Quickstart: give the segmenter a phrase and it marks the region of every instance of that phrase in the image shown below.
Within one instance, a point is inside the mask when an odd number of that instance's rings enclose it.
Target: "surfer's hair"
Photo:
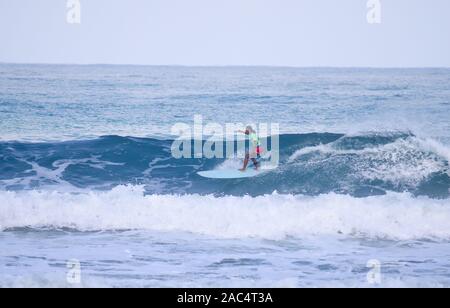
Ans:
[[[245,129],[251,133],[255,133],[255,131],[252,126],[250,126],[250,125],[246,127],[247,128]]]

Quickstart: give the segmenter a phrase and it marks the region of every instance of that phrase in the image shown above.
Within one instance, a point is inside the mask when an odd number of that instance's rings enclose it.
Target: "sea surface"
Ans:
[[[228,67],[21,65],[0,63],[0,287],[450,287],[450,69],[279,68],[273,67]],[[227,123],[258,124],[279,124],[279,134],[262,138],[270,145],[275,136],[279,141],[279,167],[252,179],[214,180],[198,177],[198,171],[241,167],[240,153],[223,158],[196,157],[177,159],[172,155],[175,123],[193,126],[195,116],[202,116],[204,125],[215,123],[224,127]]]

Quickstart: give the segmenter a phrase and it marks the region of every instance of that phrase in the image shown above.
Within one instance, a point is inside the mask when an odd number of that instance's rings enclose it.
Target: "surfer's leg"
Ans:
[[[257,157],[252,159],[252,160],[254,164],[256,170],[258,170],[260,168],[261,164],[261,156],[259,153],[255,156]]]
[[[260,169],[259,168],[259,163],[257,159],[256,158],[252,158],[252,161],[256,170]]]
[[[245,159],[244,160],[244,164],[242,169],[239,170],[241,171],[246,171],[249,161],[250,156],[247,152]]]

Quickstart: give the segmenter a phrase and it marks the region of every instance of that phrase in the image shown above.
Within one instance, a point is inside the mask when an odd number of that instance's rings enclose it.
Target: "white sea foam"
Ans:
[[[392,143],[378,146],[371,146],[361,149],[341,149],[336,147],[334,143],[303,148],[298,150],[288,158],[288,162],[293,163],[305,155],[316,153],[322,154],[315,159],[322,160],[331,156],[354,155],[358,155],[360,159],[354,161],[352,166],[359,175],[364,178],[373,180],[378,179],[395,183],[407,183],[412,185],[416,185],[433,173],[448,170],[448,163],[450,160],[450,152],[449,148],[432,139],[425,139],[414,137],[409,137],[405,139],[399,139]]]
[[[450,162],[450,148],[435,140],[430,138],[425,138],[427,139],[419,139],[419,141],[422,147],[429,150],[430,151],[435,153],[443,158],[448,162]]]
[[[319,281],[313,282],[303,282],[294,276],[293,277],[279,280],[273,279],[265,279],[257,282],[247,279],[236,279],[222,281],[208,282],[208,287],[225,288],[287,288],[311,287],[332,288],[435,288],[445,288],[449,285],[428,279],[406,278],[384,278],[381,285],[372,285],[365,282],[360,279],[353,278],[339,279],[333,279],[326,282]],[[2,277],[2,281],[0,281],[0,287],[5,288],[87,288],[136,287],[160,287],[171,288],[175,287],[184,288],[201,288],[205,286],[205,281],[195,282],[189,282],[181,280],[159,281],[153,281],[149,282],[144,280],[125,281],[95,277],[83,276],[83,280],[81,284],[77,285],[71,285],[59,275],[41,274],[43,275],[26,275],[19,277],[10,276]]]
[[[129,229],[150,230],[167,232],[174,231],[190,232],[223,238],[238,238],[255,237],[277,239],[289,236],[299,237],[311,235],[335,235],[339,234],[375,238],[402,239],[416,239],[423,238],[443,240],[450,239],[450,199],[438,200],[423,197],[415,198],[408,194],[393,193],[383,196],[377,196],[360,199],[344,195],[330,194],[314,197],[273,194],[254,198],[226,196],[222,197],[191,195],[180,196],[168,195],[144,195],[142,186],[121,186],[107,192],[67,193],[42,191],[0,192],[0,230],[29,227],[73,228],[82,231]]]

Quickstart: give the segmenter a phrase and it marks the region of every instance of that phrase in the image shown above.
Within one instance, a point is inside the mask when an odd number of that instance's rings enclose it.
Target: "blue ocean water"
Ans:
[[[450,77],[450,69],[385,69],[220,67],[92,66],[0,64],[0,286],[75,286],[67,280],[68,262],[79,260],[81,267],[81,286],[150,286],[226,287],[369,286],[450,286]],[[279,123],[280,164],[278,168],[253,179],[212,180],[199,177],[196,172],[220,168],[240,168],[239,158],[208,159],[204,158],[176,159],[171,155],[171,127],[176,123],[192,124],[195,115],[202,115],[204,123]],[[367,266],[370,260],[378,260],[381,266],[381,284],[374,284],[366,277],[373,269]]]

